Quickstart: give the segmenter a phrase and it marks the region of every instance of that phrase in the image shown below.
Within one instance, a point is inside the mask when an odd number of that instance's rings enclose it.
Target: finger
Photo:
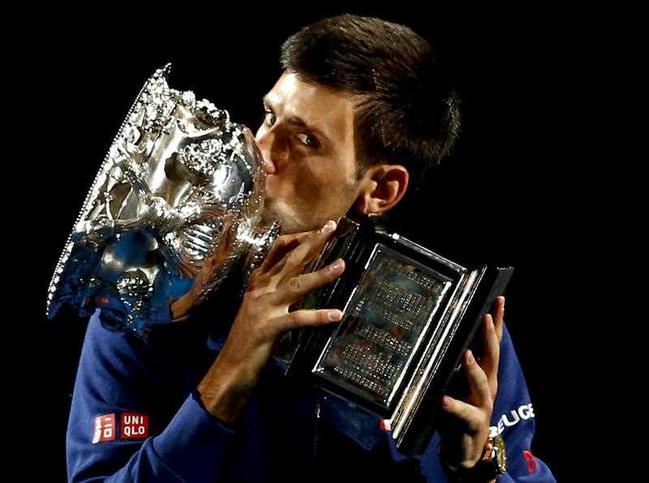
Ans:
[[[313,290],[318,288],[331,282],[341,275],[344,272],[345,266],[343,259],[339,259],[317,271],[311,273],[298,275],[288,280],[289,281],[277,288],[271,297],[270,302],[276,304],[292,304],[301,299]]]
[[[321,252],[324,245],[327,240],[336,229],[336,223],[330,219],[320,230],[309,232],[302,242],[290,252],[286,254],[282,262],[278,263],[271,272],[274,275],[279,275],[279,282],[286,280],[296,275],[304,272],[309,263],[313,261]]]
[[[302,232],[298,233],[283,235],[277,238],[272,247],[257,270],[261,274],[266,272],[280,261],[287,253],[293,249],[309,235],[309,232]]]
[[[480,429],[483,417],[479,409],[463,401],[445,395],[442,399],[442,407],[445,412],[460,421],[465,426],[467,431],[472,432],[476,432]]]
[[[494,323],[497,335],[498,341],[502,341],[503,330],[504,324],[505,302],[505,296],[500,296],[496,298],[494,319]]]
[[[279,318],[272,322],[277,329],[279,333],[298,328],[312,326],[318,326],[340,321],[343,315],[341,311],[336,309],[305,310],[291,312]]]
[[[475,359],[471,350],[467,350],[464,355],[463,364],[467,378],[470,391],[470,400],[480,407],[484,407],[492,405],[493,399],[491,393],[487,376]]]
[[[483,348],[480,360],[480,365],[487,376],[492,397],[495,396],[497,389],[497,378],[499,361],[500,345],[492,317],[490,314],[486,314],[483,320],[482,328],[483,342],[482,346]]]

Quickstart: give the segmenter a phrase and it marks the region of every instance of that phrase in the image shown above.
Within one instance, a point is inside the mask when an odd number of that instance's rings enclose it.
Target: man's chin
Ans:
[[[281,211],[269,210],[265,210],[262,218],[265,224],[273,223],[275,221],[279,223],[280,227],[280,234],[284,235],[289,234],[304,232],[320,228],[320,225],[306,224],[297,219],[293,214],[288,214]]]
[[[269,225],[276,221],[280,222],[281,226],[281,222],[275,212],[269,208],[268,203],[266,203],[262,212],[261,221],[262,225]]]
[[[274,203],[267,200],[262,213],[262,223],[265,225],[269,225],[275,222],[279,223],[280,227],[280,234],[284,234],[293,233],[301,231],[296,225],[296,224],[292,217],[287,216],[279,210],[276,207]]]

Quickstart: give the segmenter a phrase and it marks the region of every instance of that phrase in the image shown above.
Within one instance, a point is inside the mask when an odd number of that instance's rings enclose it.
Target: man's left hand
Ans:
[[[496,299],[494,315],[486,314],[482,322],[482,353],[476,358],[470,349],[463,356],[462,364],[468,383],[469,395],[464,401],[443,395],[442,406],[445,420],[440,429],[441,443],[441,456],[450,471],[461,468],[465,469],[472,468],[481,457],[488,437],[490,422],[498,385],[497,379],[500,353],[500,343],[503,331],[505,298],[501,296]]]

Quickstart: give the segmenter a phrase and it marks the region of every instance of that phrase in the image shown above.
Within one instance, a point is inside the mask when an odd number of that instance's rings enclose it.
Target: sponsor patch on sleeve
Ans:
[[[115,413],[107,414],[96,417],[94,421],[94,431],[92,441],[93,445],[100,442],[115,441],[118,435],[121,440],[144,439],[149,436],[149,418],[147,414],[131,412],[120,413],[118,419]],[[119,421],[119,432],[117,427]]]
[[[115,414],[113,413],[95,417],[94,424],[94,432],[92,442],[94,444],[101,442],[115,440],[116,436],[115,423]]]
[[[121,439],[143,439],[148,437],[148,415],[137,413],[121,413]]]

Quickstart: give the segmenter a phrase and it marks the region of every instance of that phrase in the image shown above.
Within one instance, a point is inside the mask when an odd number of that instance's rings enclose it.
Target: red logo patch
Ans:
[[[121,439],[142,439],[148,437],[149,432],[148,419],[148,415],[137,413],[121,413]]]
[[[523,455],[527,462],[528,470],[530,474],[535,472],[536,470],[536,460],[534,456],[530,450],[523,450]]]
[[[116,436],[115,425],[115,413],[105,415],[96,417],[94,424],[94,433],[92,441],[93,444],[100,442],[115,440]]]

